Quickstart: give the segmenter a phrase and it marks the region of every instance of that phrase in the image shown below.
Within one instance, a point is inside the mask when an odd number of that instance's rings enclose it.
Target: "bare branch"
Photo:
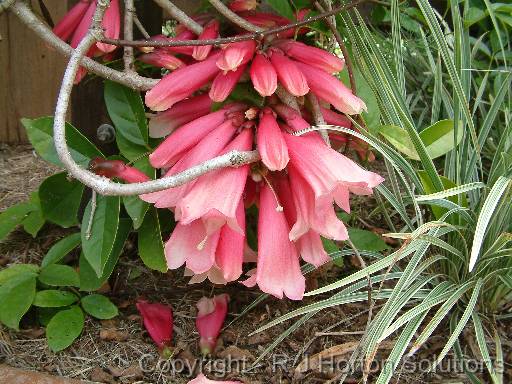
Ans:
[[[275,93],[281,101],[282,103],[295,110],[299,112],[300,112],[300,108],[298,102],[297,103],[297,98],[292,95],[285,89],[280,85],[278,85],[278,86]]]
[[[193,46],[216,45],[249,40],[256,40],[266,36],[275,34],[306,25],[315,21],[321,20],[327,17],[355,7],[368,0],[356,0],[348,4],[334,8],[333,7],[332,11],[328,11],[309,18],[283,26],[264,30],[260,32],[224,38],[197,40],[176,40],[172,41],[152,40],[139,40],[131,41],[115,39],[102,39],[101,41],[105,43],[122,46],[129,45],[139,47],[162,47]]]
[[[8,9],[19,18],[22,23],[24,24],[49,45],[64,55],[70,57],[74,51],[73,48],[64,42],[59,38],[40,20],[34,14],[25,2],[18,0]],[[89,71],[101,77],[117,82],[133,89],[143,91],[151,89],[159,80],[142,77],[135,73],[128,75],[125,73],[105,66],[87,57],[82,57],[80,64]]]
[[[196,22],[180,9],[169,0],[155,0],[153,1],[163,9],[168,12],[171,16],[181,24],[191,31],[198,35],[203,31],[202,26]]]
[[[312,92],[308,92],[308,99],[310,103],[314,122],[317,126],[321,125],[325,125],[325,121],[317,98]],[[320,130],[320,134],[328,146],[330,147],[330,141],[328,133],[326,130]]]
[[[150,39],[150,35],[149,34],[144,27],[138,17],[137,14],[134,14],[134,22],[140,32],[146,39]]]
[[[0,14],[4,12],[6,10],[11,6],[13,5],[16,0],[2,0],[4,1],[0,2]]]
[[[218,0],[209,0],[210,4],[217,9],[218,12],[220,13],[230,21],[236,25],[248,31],[257,33],[265,30],[249,22],[235,13],[230,10],[222,1]]]
[[[357,96],[356,84],[355,81],[352,62],[350,56],[341,36],[334,23],[329,19],[324,20],[328,26],[333,34],[343,54],[348,73],[352,93]],[[324,12],[324,8],[317,2],[315,2],[315,6],[320,12]]]
[[[124,17],[124,27],[123,38],[129,40],[133,40],[133,25],[135,10],[134,4],[134,0],[125,0]],[[134,52],[133,47],[125,46],[123,56],[124,68],[126,73],[134,73]]]

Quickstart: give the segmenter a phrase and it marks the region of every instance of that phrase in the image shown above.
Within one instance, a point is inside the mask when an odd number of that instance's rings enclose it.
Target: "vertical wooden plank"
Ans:
[[[15,143],[27,142],[27,138],[23,128],[20,123],[20,119],[24,117],[33,118],[53,114],[57,95],[64,69],[65,59],[57,53],[47,48],[41,40],[35,36],[12,15],[6,12],[0,16],[0,32],[2,36],[0,43],[0,142]],[[57,20],[64,15],[67,9],[67,3],[60,0],[46,0],[45,2],[54,19]],[[36,12],[41,11],[36,7]]]

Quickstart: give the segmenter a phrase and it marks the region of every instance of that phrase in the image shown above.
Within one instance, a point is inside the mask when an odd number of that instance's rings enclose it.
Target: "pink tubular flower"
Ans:
[[[332,202],[326,199],[316,204],[315,197],[312,189],[292,165],[288,168],[293,199],[297,215],[297,220],[293,226],[289,234],[290,240],[294,241],[312,230],[321,235],[327,238],[335,240],[348,240],[348,233],[346,228],[342,221],[337,218]]]
[[[237,70],[238,67],[249,62],[252,58],[254,54],[256,47],[256,43],[252,40],[239,42],[230,43],[222,50],[221,54],[218,58],[216,63],[218,68],[225,72]]]
[[[128,166],[120,160],[109,160],[101,158],[96,158],[91,161],[89,166],[92,171],[98,175],[103,176],[108,178],[112,178],[116,177],[121,179],[129,183],[135,183],[148,181],[149,177],[145,174],[136,168]]]
[[[381,183],[384,179],[377,174],[363,169],[351,160],[320,142],[309,137],[300,137],[284,134],[290,157],[290,163],[313,190],[315,198],[315,206],[320,209],[333,200],[344,210],[349,211],[348,197],[350,192],[361,195],[367,195],[372,193],[372,189]]]
[[[102,21],[102,25],[104,32],[105,38],[118,39],[120,34],[120,13],[119,0],[111,0],[110,4],[105,13]],[[108,53],[113,51],[117,48],[115,45],[111,45],[99,42],[97,42],[96,45],[101,52]]]
[[[331,260],[324,248],[319,234],[311,230],[300,237],[295,243],[297,249],[303,260],[317,267]],[[289,226],[293,226],[297,219],[297,214],[293,198],[293,192],[291,188],[290,183],[287,177],[280,176],[273,179],[275,184],[274,184],[284,211]]]
[[[262,53],[257,53],[254,58],[251,65],[250,72],[250,76],[254,87],[258,93],[262,96],[271,96],[276,91],[277,87],[277,74],[274,68],[269,60]]]
[[[239,121],[235,118],[229,119],[222,123],[202,140],[185,154],[179,160],[164,176],[168,176],[177,174],[216,156],[219,152],[223,150],[234,134],[239,125]],[[141,195],[141,198],[145,201],[154,203],[157,208],[174,208],[192,187],[197,182],[194,180],[178,187],[172,188],[157,192]]]
[[[273,50],[270,59],[273,66],[277,73],[279,81],[285,89],[295,96],[305,96],[309,91],[308,81],[294,61],[293,61],[288,58],[278,50]],[[309,81],[319,81],[316,79],[311,79]]]
[[[285,51],[284,52],[290,57],[301,62],[322,70],[330,74],[340,72],[344,66],[344,61],[336,56],[325,50],[310,46],[300,42],[292,40],[283,40],[274,45]]]
[[[255,280],[261,290],[280,298],[284,295],[293,300],[302,300],[305,288],[305,280],[300,269],[298,254],[294,244],[288,239],[289,226],[282,210],[278,210],[276,196],[267,184],[261,187],[260,196],[258,227],[258,255],[256,276]]]
[[[164,248],[167,264],[170,270],[179,268],[184,264],[197,275],[206,272],[214,265],[215,259],[215,253],[219,239],[220,231],[217,231],[213,234],[207,237],[204,225],[201,220],[197,220],[187,225],[183,225],[182,223],[178,223],[174,229],[169,239],[166,243]]]
[[[233,90],[243,74],[247,64],[243,64],[234,71],[230,71],[226,73],[219,73],[215,78],[211,86],[209,93],[210,98],[215,102],[221,102],[227,99]]]
[[[266,29],[289,24],[291,22],[287,18],[277,15],[269,13],[257,12],[252,13],[243,13],[242,16],[248,21],[253,24]]]
[[[72,7],[66,15],[57,23],[53,29],[53,33],[57,36],[64,41],[68,41],[75,31],[88,9],[90,5],[90,0],[80,0],[76,5]]]
[[[153,138],[158,138],[166,136],[171,133],[180,126],[207,114],[210,112],[213,103],[208,94],[201,94],[201,95],[190,98],[177,103],[167,110],[151,118],[149,122],[149,136]]]
[[[157,49],[152,52],[141,55],[138,59],[143,62],[157,67],[165,68],[171,70],[175,70],[186,65],[183,61],[161,49]]]
[[[92,18],[96,9],[96,1],[91,1],[87,9],[72,35],[70,42],[71,47],[76,48],[82,39],[84,38],[88,31],[92,21]],[[95,51],[96,45],[94,45],[88,53],[88,57],[89,56],[93,55],[90,53]]]
[[[153,152],[149,157],[151,165],[156,168],[160,168],[172,166],[185,152],[198,143],[202,139],[226,120],[228,112],[224,109],[220,110],[201,117],[186,124],[177,129],[162,142]]]
[[[169,307],[159,303],[149,303],[143,300],[140,300],[135,304],[142,317],[144,325],[150,336],[156,344],[161,350],[170,346],[172,340],[173,320],[172,309]]]
[[[199,345],[202,353],[205,355],[211,354],[215,349],[217,343],[217,339],[219,335],[226,317],[227,313],[229,298],[228,294],[222,294],[211,298],[202,297],[196,304],[198,311],[196,319],[196,325],[200,338]]]
[[[210,380],[205,376],[201,373],[194,379],[188,382],[187,384],[244,384],[238,381],[218,381]]]
[[[244,189],[249,169],[249,165],[244,165],[239,167],[227,168],[221,169],[204,175],[199,178],[187,194],[176,207],[175,214],[176,219],[180,220],[182,224],[188,224],[198,219],[202,219],[205,225],[207,235],[212,234],[225,224],[227,224],[234,230],[242,234],[244,233],[236,217],[236,211]],[[244,129],[231,143],[226,146],[222,153],[227,153],[234,150],[245,151],[250,150],[252,145],[252,131],[249,129]]]
[[[215,63],[219,54],[215,54],[204,61],[181,68],[163,77],[150,91],[146,93],[145,100],[147,106],[154,111],[162,111],[168,109],[173,105],[189,96],[210,81],[219,71]]]
[[[250,11],[256,9],[258,2],[257,0],[232,0],[228,5],[228,6],[231,10],[235,12],[239,12]]]
[[[220,231],[219,241],[217,247],[215,261],[225,281],[228,282],[237,280],[242,275],[242,266],[244,259],[245,236],[234,230],[227,225],[224,225]],[[241,198],[236,211],[236,219],[241,228],[245,233],[245,212],[243,200]]]
[[[350,128],[352,127],[352,122],[344,115],[338,113],[326,108],[321,107],[322,114],[326,123],[329,124],[343,127]]]
[[[214,39],[218,37],[219,31],[219,24],[217,20],[213,20],[204,26],[203,32],[199,35],[199,39],[202,40]],[[196,60],[201,61],[207,58],[211,51],[214,45],[206,45],[204,46],[195,46],[193,50],[192,57]]]
[[[269,107],[266,107],[261,111],[257,133],[257,142],[259,151],[263,162],[268,169],[272,171],[276,171],[284,169],[288,163],[289,159],[287,147],[279,126],[273,112]]]
[[[339,111],[350,115],[359,114],[364,110],[366,110],[366,104],[359,98],[352,94],[351,90],[335,77],[319,69],[296,61],[296,66],[300,69],[308,81],[312,91],[319,97],[331,104]]]

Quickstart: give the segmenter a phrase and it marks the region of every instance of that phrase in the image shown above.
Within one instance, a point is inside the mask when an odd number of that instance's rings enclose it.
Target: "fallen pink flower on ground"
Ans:
[[[196,325],[200,338],[199,343],[200,349],[203,355],[207,355],[213,353],[217,344],[217,340],[225,320],[227,313],[229,297],[226,293],[209,298],[204,297],[200,299],[196,305],[198,310],[196,321]]]
[[[238,381],[218,381],[210,380],[205,376],[201,373],[194,379],[188,382],[187,384],[244,384]]]
[[[135,304],[142,317],[144,325],[150,336],[160,350],[164,351],[164,349],[170,347],[172,339],[173,319],[172,309],[168,306],[158,303],[150,303],[144,300],[140,300]]]

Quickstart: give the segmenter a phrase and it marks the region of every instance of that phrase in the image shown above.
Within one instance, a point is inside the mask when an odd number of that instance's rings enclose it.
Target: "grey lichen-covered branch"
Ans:
[[[18,0],[10,6],[9,10],[20,19],[20,21],[46,42],[50,46],[69,58],[75,50],[56,36],[51,29],[36,16],[25,2]],[[89,71],[99,76],[119,83],[133,89],[143,91],[151,89],[158,81],[158,80],[143,77],[135,73],[128,74],[105,66],[87,57],[81,57],[80,64]]]
[[[172,18],[173,18],[188,29],[198,35],[202,32],[203,29],[201,25],[196,22],[180,9],[169,0],[154,0],[155,3],[170,14]]]
[[[209,0],[210,4],[220,13],[230,21],[236,25],[248,31],[257,33],[265,30],[251,23],[230,10],[221,0]]]
[[[102,38],[103,31],[99,25],[105,8],[106,1],[98,4],[91,28],[72,54],[66,69],[58,97],[54,120],[54,143],[59,158],[70,175],[100,194],[126,196],[154,192],[178,186],[193,180],[206,173],[215,170],[228,167],[236,167],[258,161],[260,157],[257,151],[249,151],[243,152],[233,151],[207,161],[175,175],[147,182],[130,184],[119,184],[100,176],[80,167],[73,159],[67,145],[65,134],[65,119],[69,104],[74,80],[82,58],[93,44]]]

